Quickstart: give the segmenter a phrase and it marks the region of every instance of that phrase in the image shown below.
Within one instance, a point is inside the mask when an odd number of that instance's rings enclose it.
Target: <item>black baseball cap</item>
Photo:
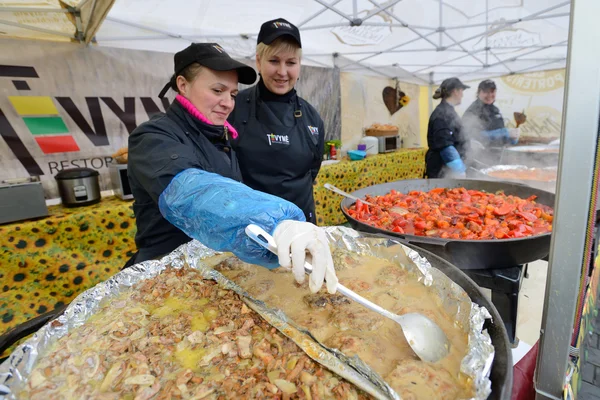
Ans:
[[[478,87],[478,91],[497,90],[495,82],[492,80],[488,79],[479,83]]]
[[[263,23],[260,29],[257,40],[257,44],[263,43],[267,45],[271,44],[276,39],[285,35],[291,36],[298,44],[301,49],[302,46],[300,37],[300,33],[297,27],[281,17],[277,19],[271,20]]]
[[[432,99],[437,99],[445,97],[454,89],[467,89],[471,86],[466,85],[456,77],[452,77],[447,79],[442,82],[440,86],[435,92]]]
[[[185,68],[194,63],[196,63],[216,71],[229,71],[236,70],[238,74],[238,82],[249,85],[256,81],[257,75],[253,68],[231,58],[219,44],[215,43],[194,43],[174,55],[174,74],[171,79],[160,92],[159,97],[163,97],[170,87],[175,89],[177,76],[182,73]]]

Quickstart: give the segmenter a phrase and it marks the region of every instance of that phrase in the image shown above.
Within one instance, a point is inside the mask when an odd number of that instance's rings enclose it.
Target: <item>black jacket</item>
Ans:
[[[138,126],[129,136],[128,171],[129,182],[135,201],[133,206],[136,218],[137,231],[135,239],[139,252],[134,262],[140,262],[167,254],[182,244],[192,240],[187,235],[164,219],[159,210],[158,201],[160,195],[178,173],[190,168],[195,168],[219,174],[238,181],[242,178],[237,159],[226,136],[226,128],[206,124],[193,117],[176,99],[165,114],[156,115],[150,120]]]
[[[468,143],[463,132],[461,120],[453,106],[442,100],[430,116],[428,127],[427,139],[429,148],[426,155],[426,176],[432,179],[441,177],[443,168],[445,164],[440,154],[443,149],[449,146],[454,146],[457,150],[464,162],[466,157]]]
[[[231,142],[236,151],[245,184],[254,189],[274,195],[296,204],[305,214],[307,221],[316,222],[313,192],[313,182],[320,169],[324,147],[325,129],[323,122],[317,111],[293,90],[284,95],[277,95],[270,92],[261,80],[257,85],[238,93],[235,108],[229,118],[230,123],[239,131],[239,137]],[[271,134],[276,135],[275,142],[268,138]]]
[[[463,115],[463,125],[467,136],[472,139],[479,140],[483,139],[479,132],[486,131],[490,131],[505,128],[504,120],[498,108],[493,104],[485,104],[477,98],[467,109]]]

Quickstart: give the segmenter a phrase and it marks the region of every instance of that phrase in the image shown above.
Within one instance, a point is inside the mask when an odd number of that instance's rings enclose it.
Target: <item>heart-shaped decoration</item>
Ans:
[[[408,99],[403,92],[398,89],[388,86],[383,89],[382,95],[384,103],[389,111],[391,116],[402,108],[404,104],[398,100],[404,97]]]
[[[389,111],[391,116],[402,107],[397,100],[396,89],[388,86],[383,89],[382,95],[384,103]]]

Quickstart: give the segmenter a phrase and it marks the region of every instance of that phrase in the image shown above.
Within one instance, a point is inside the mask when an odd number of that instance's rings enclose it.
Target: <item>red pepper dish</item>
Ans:
[[[428,192],[414,191],[405,194],[392,190],[384,196],[366,196],[365,200],[378,207],[368,206],[359,200],[348,209],[347,213],[356,220],[377,228],[402,234],[464,240],[482,240],[520,238],[552,232],[553,208],[535,202],[536,195],[525,199],[501,193],[494,194],[462,188],[449,189],[437,188]]]

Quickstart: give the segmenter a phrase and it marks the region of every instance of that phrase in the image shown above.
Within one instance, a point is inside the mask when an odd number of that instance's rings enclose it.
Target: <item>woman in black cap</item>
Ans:
[[[128,176],[135,202],[134,207],[137,227],[136,240],[138,253],[132,263],[153,259],[170,252],[193,238],[215,250],[232,252],[245,262],[262,265],[268,268],[291,267],[298,282],[304,280],[304,262],[307,250],[312,256],[314,269],[309,281],[312,292],[320,289],[326,275],[328,291],[334,292],[337,282],[326,235],[320,228],[306,222],[302,210],[286,200],[254,190],[241,183],[242,176],[235,152],[231,150],[229,139],[237,137],[237,133],[226,120],[234,107],[239,83],[252,84],[256,79],[256,72],[251,68],[233,59],[216,43],[202,43],[192,45],[174,55],[175,74],[161,92],[161,98],[170,88],[178,93],[166,113],[153,116],[151,120],[138,126],[129,137]],[[246,236],[245,229],[248,224],[257,224],[273,235],[279,251],[278,259]]]
[[[478,85],[477,98],[469,107],[463,115],[463,125],[468,137],[481,143],[484,147],[493,146],[499,147],[509,144],[517,144],[520,134],[519,128],[507,129],[505,126],[504,119],[498,108],[494,104],[496,97],[496,85],[494,81],[488,79],[483,81]]]
[[[434,99],[443,99],[430,116],[427,138],[429,148],[426,155],[426,175],[429,179],[446,177],[459,178],[465,177],[466,167],[464,160],[467,150],[467,142],[463,132],[460,118],[456,112],[454,107],[460,104],[462,100],[464,89],[470,88],[457,78],[445,79],[433,95]]]
[[[308,222],[316,222],[313,192],[313,182],[317,175],[321,165],[324,146],[324,124],[317,111],[296,93],[294,86],[300,74],[301,54],[301,40],[298,28],[284,19],[279,18],[262,24],[257,41],[256,64],[261,77],[257,85],[241,92],[234,110],[229,120],[239,133],[239,137],[233,140],[232,144],[238,155],[244,182],[252,188],[289,200],[302,209]]]

